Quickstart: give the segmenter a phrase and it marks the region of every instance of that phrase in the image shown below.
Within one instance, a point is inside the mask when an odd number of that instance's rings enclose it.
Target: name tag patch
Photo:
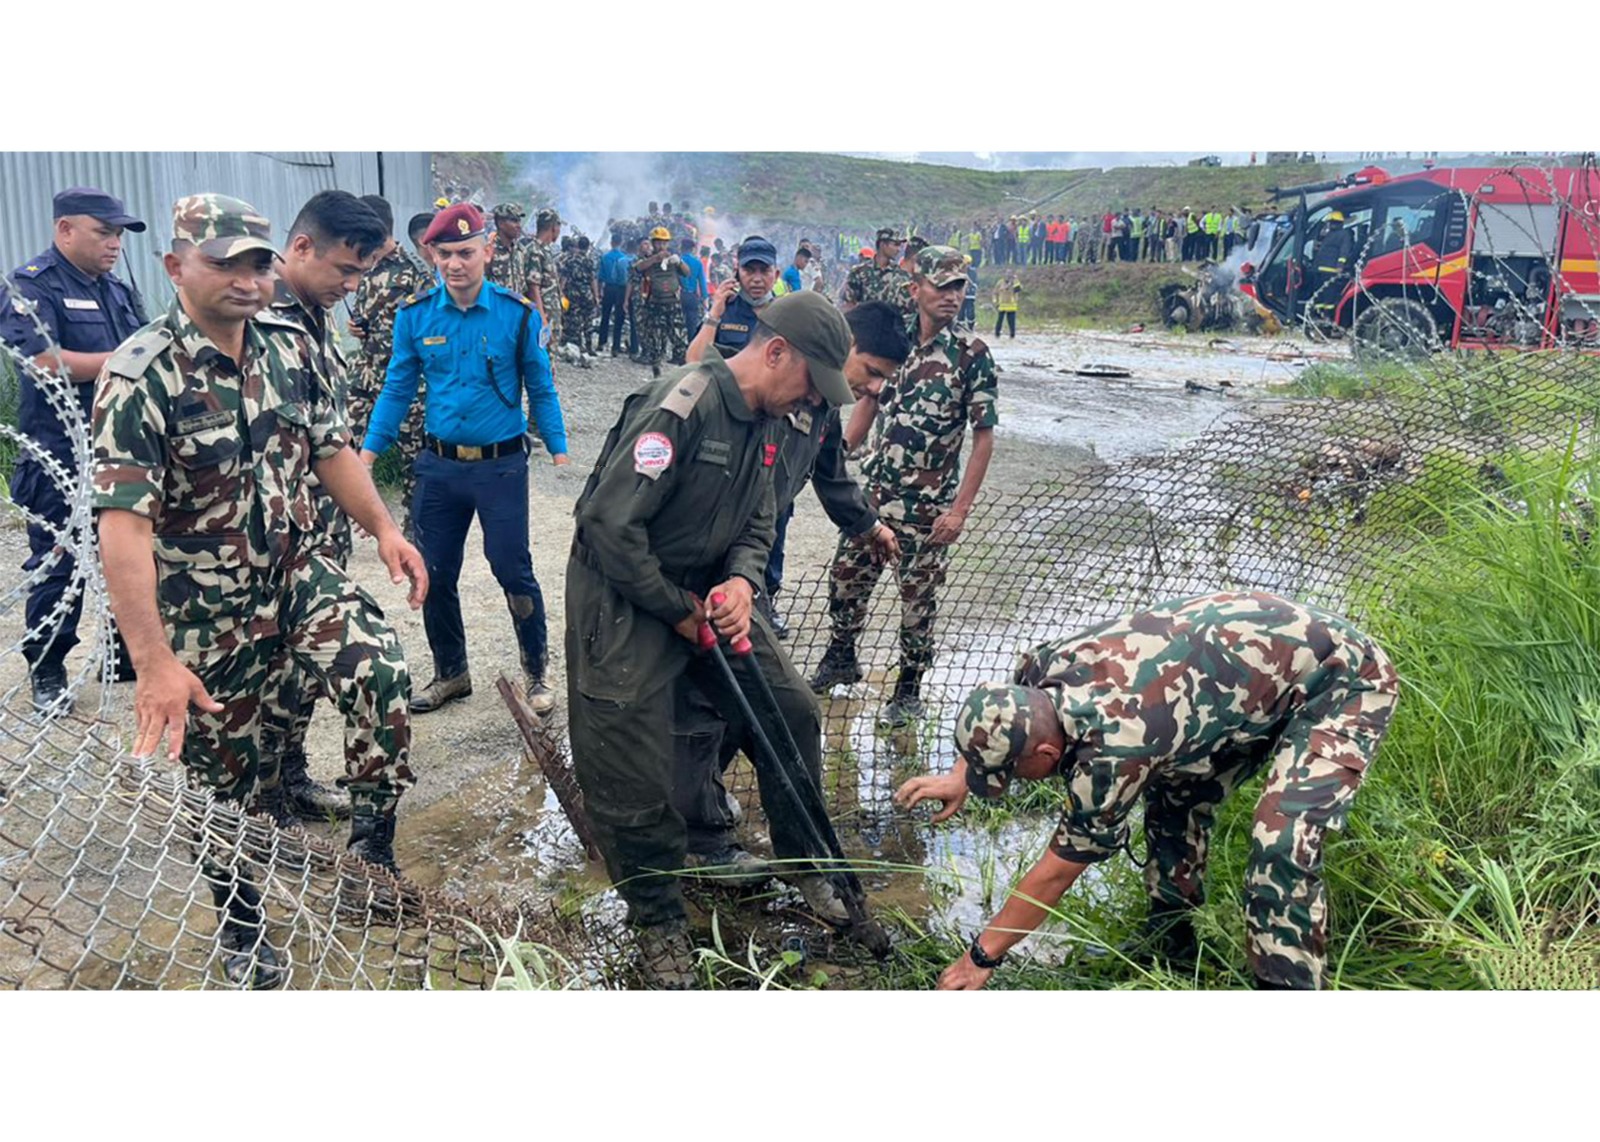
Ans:
[[[174,426],[175,434],[180,436],[192,434],[212,428],[233,424],[235,418],[232,412],[225,410],[215,410],[179,419]]]
[[[69,309],[84,310],[98,310],[100,307],[97,301],[90,299],[73,298],[69,297],[62,299],[65,307]]]
[[[435,346],[447,344],[447,337],[443,336],[434,336],[432,337],[424,337],[421,343],[425,346]]]
[[[643,475],[652,480],[658,479],[660,474],[667,469],[672,461],[674,453],[672,442],[666,435],[656,432],[649,432],[640,435],[635,441],[633,449],[634,466],[636,473]]]
[[[709,440],[703,440],[700,445],[695,456],[695,460],[723,466],[727,466],[731,458],[731,444],[725,441]]]

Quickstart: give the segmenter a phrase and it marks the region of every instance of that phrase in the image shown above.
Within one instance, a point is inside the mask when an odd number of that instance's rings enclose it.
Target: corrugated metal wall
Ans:
[[[0,152],[0,273],[7,273],[51,245],[53,196],[58,190],[77,185],[96,186],[125,200],[131,212],[150,224],[145,234],[126,233],[118,274],[125,280],[132,276],[153,314],[169,303],[172,293],[159,261],[170,237],[171,204],[186,194],[211,190],[245,199],[266,214],[279,238],[307,198],[323,189],[343,189],[355,194],[382,194],[393,207],[398,232],[411,215],[430,208],[432,198],[429,152]]]

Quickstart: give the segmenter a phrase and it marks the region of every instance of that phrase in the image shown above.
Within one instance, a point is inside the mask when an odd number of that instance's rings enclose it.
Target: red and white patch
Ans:
[[[674,453],[672,442],[666,435],[658,432],[647,432],[639,436],[634,443],[633,452],[635,472],[653,480],[658,478],[661,473],[668,468],[672,461]]]

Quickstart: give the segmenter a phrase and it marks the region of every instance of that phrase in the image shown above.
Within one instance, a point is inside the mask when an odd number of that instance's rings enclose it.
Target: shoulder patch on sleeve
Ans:
[[[679,379],[659,402],[658,407],[686,420],[704,394],[711,381],[711,373],[705,369],[696,369]]]
[[[106,368],[108,372],[130,378],[139,378],[153,360],[167,349],[173,342],[173,335],[163,322],[142,328],[132,335],[117,348],[107,362]]]
[[[309,331],[300,323],[271,308],[260,310],[253,319],[259,324],[278,329],[292,330],[303,335],[310,336]]]
[[[430,287],[422,290],[407,297],[399,303],[398,308],[407,308],[430,297],[435,291],[435,287]]]
[[[14,277],[33,279],[49,267],[35,262],[30,262],[18,268],[14,273]]]

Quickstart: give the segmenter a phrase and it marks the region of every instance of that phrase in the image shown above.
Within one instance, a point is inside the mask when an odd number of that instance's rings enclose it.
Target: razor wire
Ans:
[[[1512,212],[1466,267],[1475,287],[1459,310],[1441,311],[1438,295],[1356,289],[1357,313],[1342,326],[1308,305],[1299,330],[1314,338],[1355,340],[1361,366],[1308,365],[1300,391],[1243,396],[1199,439],[1155,455],[1052,472],[1025,488],[986,487],[951,557],[938,597],[934,664],[922,682],[927,716],[902,729],[878,723],[898,666],[899,600],[892,569],[881,578],[857,649],[865,678],[822,698],[826,797],[853,854],[916,844],[917,822],[891,809],[892,790],[912,773],[949,768],[954,711],[971,687],[1007,676],[1019,651],[1167,598],[1224,589],[1262,589],[1351,614],[1373,568],[1410,542],[1409,520],[1436,478],[1464,476],[1492,484],[1500,457],[1513,450],[1591,445],[1600,398],[1600,298],[1567,289],[1558,250],[1546,262],[1552,288],[1539,298],[1525,245],[1544,241],[1538,218]],[[474,902],[373,869],[309,831],[280,828],[187,784],[172,764],[129,757],[123,720],[127,692],[114,690],[113,625],[91,524],[88,433],[70,381],[7,349],[15,373],[37,388],[74,440],[72,470],[12,426],[0,432],[63,493],[68,518],[57,524],[13,503],[12,547],[23,525],[46,528],[54,548],[38,568],[7,578],[0,613],[16,613],[31,586],[62,559],[74,560],[70,589],[46,625],[52,638],[81,598],[80,637],[88,649],[68,681],[79,712],[48,717],[30,705],[19,640],[0,650],[0,988],[167,988],[223,986],[218,920],[200,850],[262,887],[270,941],[293,986],[313,988],[482,988],[504,983],[521,946],[535,948],[549,986],[626,986],[635,980],[631,941],[615,907],[581,907],[564,892],[488,883]],[[830,635],[827,573],[804,576],[785,588],[790,654],[803,674],[817,668]],[[752,848],[760,848],[760,808],[749,766],[741,758],[729,776]],[[582,846],[563,821],[553,818],[552,864],[581,863]],[[1394,338],[1384,331],[1403,314],[1394,299],[1428,306],[1430,322]],[[550,722],[529,748],[560,764],[567,749],[560,725]],[[1393,252],[1369,229],[1355,246],[1354,280],[1370,258]],[[1564,203],[1592,253],[1600,251],[1595,217]],[[1484,348],[1447,350],[1440,328],[1469,329]],[[1523,167],[1517,176],[1548,193],[1555,175]],[[1454,189],[1436,197],[1482,212],[1470,194]]]

